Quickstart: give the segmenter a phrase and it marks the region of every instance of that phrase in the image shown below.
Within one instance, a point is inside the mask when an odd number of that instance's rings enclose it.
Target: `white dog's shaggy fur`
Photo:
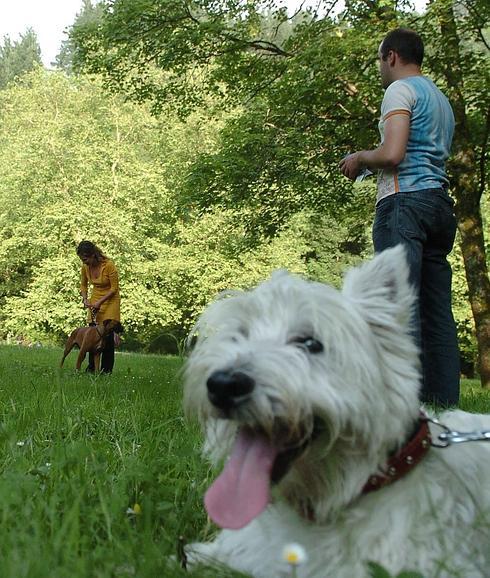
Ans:
[[[471,442],[444,449],[431,448],[420,464],[399,480],[375,492],[361,492],[370,476],[384,470],[388,457],[408,440],[419,417],[419,369],[417,352],[409,334],[410,311],[414,301],[402,247],[397,247],[348,272],[341,291],[279,272],[252,291],[228,295],[212,304],[203,314],[196,328],[197,342],[187,364],[185,374],[185,408],[200,418],[207,434],[205,449],[216,464],[230,456],[223,472],[205,498],[210,517],[227,529],[221,531],[214,542],[187,546],[191,562],[218,562],[257,577],[274,578],[285,574],[286,566],[280,555],[285,545],[294,542],[304,546],[308,559],[296,575],[305,578],[364,578],[369,576],[368,561],[378,562],[395,575],[403,569],[419,570],[427,578],[482,578],[490,576],[490,442]],[[440,421],[455,430],[466,431],[490,429],[490,416],[453,411],[440,415]],[[267,507],[269,475],[277,479],[272,486],[272,501]]]

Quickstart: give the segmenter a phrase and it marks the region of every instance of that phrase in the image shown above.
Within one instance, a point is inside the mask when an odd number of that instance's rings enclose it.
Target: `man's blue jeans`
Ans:
[[[410,280],[417,292],[418,302],[413,315],[413,335],[421,351],[422,373],[421,401],[434,402],[445,406],[458,404],[459,398],[460,363],[456,329],[451,307],[451,283],[452,273],[447,257],[453,246],[456,230],[456,220],[453,210],[453,201],[443,189],[428,189],[414,192],[400,192],[383,199],[377,204],[373,230],[374,249],[377,253],[400,243],[405,246],[410,270]]]

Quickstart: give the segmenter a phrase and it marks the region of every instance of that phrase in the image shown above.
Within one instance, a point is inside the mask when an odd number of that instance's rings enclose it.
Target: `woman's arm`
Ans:
[[[116,292],[115,290],[111,290],[95,302],[92,306],[92,307],[96,309],[100,309],[101,305],[107,300],[114,296]]]
[[[81,273],[80,295],[81,295],[83,302],[84,307],[90,307],[90,304],[88,300],[88,278],[86,272],[85,266],[82,266]]]

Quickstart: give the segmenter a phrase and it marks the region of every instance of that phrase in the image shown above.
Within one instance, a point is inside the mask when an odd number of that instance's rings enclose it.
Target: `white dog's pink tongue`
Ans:
[[[238,529],[244,527],[266,508],[270,500],[270,477],[277,451],[265,437],[253,435],[242,429],[238,433],[232,453],[221,474],[207,491],[204,500],[207,512],[212,520],[221,528]]]

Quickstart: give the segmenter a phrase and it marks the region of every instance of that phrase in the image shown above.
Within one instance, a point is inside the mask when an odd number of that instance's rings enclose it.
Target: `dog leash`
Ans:
[[[438,443],[432,440],[431,445],[438,448],[446,448],[454,444],[476,441],[490,441],[490,431],[480,430],[482,431],[465,432],[461,432],[454,430],[452,430],[447,426],[435,418],[430,418],[426,416],[425,420],[442,429],[442,432],[437,435]]]
[[[89,326],[96,326],[96,320],[97,312],[98,310],[94,308],[90,308],[91,321],[89,324]]]

